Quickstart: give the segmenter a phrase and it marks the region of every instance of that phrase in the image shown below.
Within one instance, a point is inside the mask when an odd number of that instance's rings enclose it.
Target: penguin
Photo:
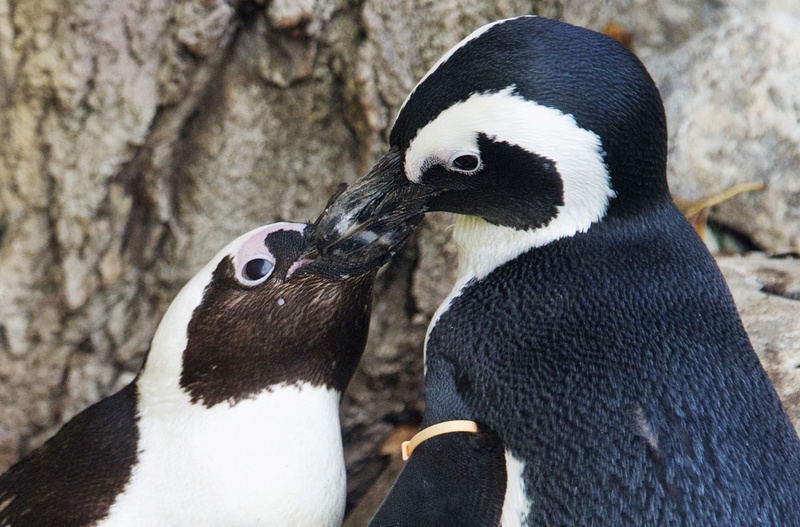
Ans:
[[[170,305],[156,331],[140,374],[127,387],[78,414],[37,450],[0,476],[0,526],[7,527],[186,527],[340,526],[345,504],[345,476],[338,408],[342,392],[347,386],[365,346],[375,270],[382,256],[373,243],[356,265],[322,257],[309,259],[311,226],[303,223],[276,223],[253,230],[227,245],[185,285]]]
[[[474,455],[474,434],[449,432],[419,444],[372,522],[373,526],[471,525],[491,526],[654,525],[800,525],[800,441],[751,345],[724,280],[711,255],[672,202],[666,177],[666,121],[660,94],[642,63],[619,43],[595,32],[546,18],[524,16],[495,22],[478,29],[444,55],[418,83],[399,110],[390,135],[390,148],[377,170],[347,189],[329,205],[314,234],[321,251],[359,236],[366,226],[416,225],[417,214],[435,210],[456,213],[453,237],[459,250],[457,283],[430,322],[425,345],[426,406],[422,428],[454,420],[470,420],[496,435],[504,456]],[[457,514],[446,523],[430,522],[440,505]],[[495,482],[501,473],[505,484],[487,483],[480,473]],[[470,465],[469,477],[459,476]]]

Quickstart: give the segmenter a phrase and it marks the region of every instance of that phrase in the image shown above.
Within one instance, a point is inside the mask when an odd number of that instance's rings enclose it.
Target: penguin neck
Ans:
[[[458,249],[458,272],[457,287],[462,286],[471,279],[482,279],[494,269],[530,250],[550,243],[556,240],[586,230],[574,228],[566,230],[558,228],[552,229],[548,227],[531,230],[520,230],[505,226],[492,224],[480,217],[457,214],[453,237]]]
[[[170,305],[156,330],[143,367],[136,381],[140,400],[140,407],[152,404],[162,404],[171,401],[189,401],[189,396],[180,385],[180,378],[182,370],[183,353],[188,344],[188,326],[196,307],[200,305],[206,286],[210,282],[213,270],[218,262],[216,258],[195,275],[181,290]]]
[[[340,392],[306,382],[273,385],[242,400],[220,402],[211,406],[192,400],[191,394],[180,386],[181,360],[187,341],[185,328],[192,313],[180,302],[173,302],[156,332],[147,361],[137,380],[138,466],[123,495],[112,508],[107,525],[125,525],[156,524],[208,526],[219,525],[285,525],[292,522],[286,518],[308,517],[308,525],[339,526],[344,512],[345,487],[339,414]],[[236,515],[218,503],[236,500]],[[190,290],[188,297],[202,292]],[[164,510],[169,511],[170,517],[163,518]]]
[[[452,238],[456,244],[458,253],[458,271],[456,281],[449,294],[435,312],[429,324],[426,335],[424,349],[424,362],[427,373],[427,345],[430,334],[442,314],[448,310],[453,299],[460,295],[465,286],[475,280],[480,280],[498,267],[516,258],[531,249],[545,245],[563,236],[559,231],[543,229],[526,231],[493,224],[480,217],[457,214]]]
[[[546,227],[535,230],[525,231],[497,225],[475,216],[457,215],[453,235],[458,251],[458,272],[456,281],[449,294],[434,314],[428,327],[425,343],[425,356],[427,359],[427,343],[432,330],[444,312],[448,310],[452,301],[459,296],[468,284],[484,278],[494,270],[530,251],[549,246],[556,241],[584,235],[591,226],[593,236],[610,235],[617,238],[629,236],[632,240],[662,232],[664,218],[677,218],[682,217],[669,198],[660,199],[648,210],[641,209],[629,214],[629,209],[624,209],[625,214],[619,214],[612,205],[603,220],[571,231]],[[614,225],[609,230],[609,223]]]
[[[168,308],[155,332],[145,363],[135,382],[138,395],[138,407],[140,412],[161,413],[184,413],[189,408],[206,409],[229,408],[246,403],[248,407],[254,404],[263,406],[263,411],[276,421],[280,421],[283,414],[273,412],[273,400],[268,395],[280,392],[290,398],[297,392],[303,392],[302,398],[307,402],[292,411],[303,415],[305,410],[313,414],[321,408],[327,409],[332,399],[337,405],[342,393],[324,385],[315,390],[317,383],[297,382],[264,386],[262,390],[239,402],[224,401],[210,407],[203,404],[203,400],[193,401],[191,395],[180,383],[184,360],[184,353],[188,344],[188,327],[195,310],[200,303],[219,259],[215,258],[184,286]],[[319,392],[316,396],[305,392]],[[320,403],[315,407],[313,401]]]
[[[481,280],[493,270],[531,250],[549,245],[555,241],[580,235],[589,231],[604,230],[608,224],[614,224],[614,229],[637,230],[651,227],[650,223],[658,223],[664,214],[676,214],[675,207],[668,193],[654,192],[646,197],[637,196],[637,200],[618,198],[610,201],[607,209],[601,214],[586,216],[565,208],[548,224],[537,229],[523,230],[491,223],[478,216],[456,215],[453,238],[458,250],[458,273],[456,290],[473,279]]]

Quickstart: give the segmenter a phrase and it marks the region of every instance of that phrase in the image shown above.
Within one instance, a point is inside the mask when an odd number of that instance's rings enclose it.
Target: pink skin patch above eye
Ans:
[[[237,277],[241,272],[242,266],[254,258],[261,257],[267,259],[274,264],[275,258],[265,245],[264,240],[271,233],[283,230],[288,231],[296,231],[301,233],[306,229],[307,225],[303,223],[297,223],[281,222],[268,225],[256,230],[240,247],[236,253],[234,261],[237,272]],[[296,262],[292,265],[287,275],[287,278],[296,270],[311,261],[303,259]]]

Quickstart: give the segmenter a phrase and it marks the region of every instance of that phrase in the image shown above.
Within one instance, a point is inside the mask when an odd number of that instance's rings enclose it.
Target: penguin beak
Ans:
[[[313,262],[313,260],[306,258],[300,258],[291,264],[286,273],[285,277],[283,281],[288,281],[295,273],[309,264]]]
[[[369,173],[349,187],[343,185],[331,199],[316,223],[311,244],[321,256],[339,261],[339,265],[363,272],[370,269],[376,269],[385,263],[403,246],[422,219],[428,203],[440,191],[428,186],[409,182],[405,177],[402,154],[397,148],[393,148],[382,157]]]

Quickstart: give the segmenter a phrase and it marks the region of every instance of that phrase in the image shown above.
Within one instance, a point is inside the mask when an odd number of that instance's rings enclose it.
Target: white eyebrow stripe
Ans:
[[[462,271],[480,279],[494,268],[528,250],[589,229],[590,225],[605,216],[610,199],[615,196],[600,137],[595,133],[579,126],[572,115],[527,99],[516,93],[513,85],[497,92],[477,93],[443,111],[432,121],[418,131],[405,152],[406,177],[413,182],[419,182],[424,168],[432,163],[444,163],[454,151],[477,149],[477,137],[480,132],[496,142],[505,142],[552,161],[562,181],[565,203],[558,207],[558,214],[545,226],[527,231],[489,224],[477,218],[460,217],[454,234],[461,249],[459,260]],[[479,172],[462,177],[481,177]],[[492,170],[487,165],[481,170]]]

